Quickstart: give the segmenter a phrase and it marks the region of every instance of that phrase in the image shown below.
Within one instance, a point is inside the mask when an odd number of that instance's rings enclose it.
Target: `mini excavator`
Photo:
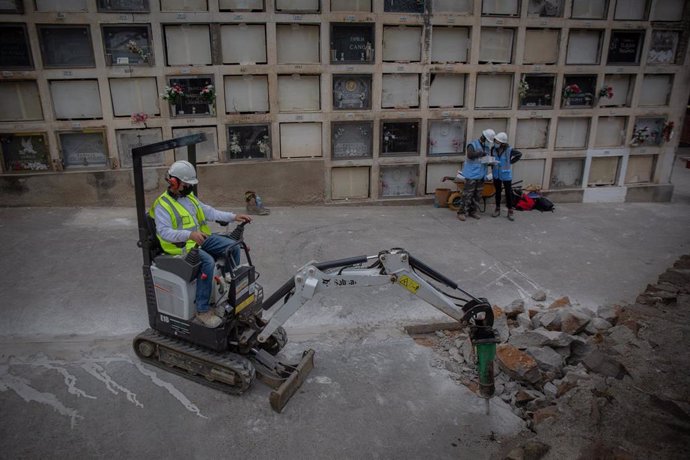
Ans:
[[[215,389],[232,394],[240,394],[248,390],[257,378],[273,388],[268,399],[273,410],[281,412],[291,397],[303,383],[314,366],[314,350],[305,350],[298,363],[281,362],[277,356],[287,342],[287,335],[282,326],[296,311],[316,295],[342,289],[363,288],[393,284],[405,289],[469,328],[470,338],[475,349],[480,392],[483,397],[489,398],[494,394],[493,367],[497,340],[493,325],[493,311],[486,299],[472,297],[454,282],[400,248],[381,251],[377,254],[323,262],[310,261],[265,300],[248,247],[243,240],[244,223],[239,224],[230,234],[240,248],[244,259],[237,265],[230,255],[231,247],[223,258],[216,262],[211,304],[223,321],[219,327],[211,329],[196,322],[194,300],[200,264],[196,248],[185,254],[173,256],[162,252],[156,236],[155,221],[149,217],[145,205],[142,158],[147,155],[187,146],[188,160],[196,167],[196,144],[205,141],[205,134],[199,133],[134,148],[132,154],[139,237],[138,244],[143,253],[143,273],[150,328],[135,337],[133,343],[134,352],[143,361]],[[455,293],[445,292],[434,283],[441,284]]]

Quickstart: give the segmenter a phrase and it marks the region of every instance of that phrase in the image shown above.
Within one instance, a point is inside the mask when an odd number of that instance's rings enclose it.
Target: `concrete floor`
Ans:
[[[78,455],[88,457],[167,458],[197,457],[352,458],[486,457],[500,449],[499,440],[522,429],[522,422],[500,401],[492,400],[491,415],[484,415],[483,402],[465,388],[454,384],[446,371],[434,367],[434,352],[416,344],[401,331],[404,325],[447,319],[442,314],[395,287],[350,292],[331,298],[319,298],[304,307],[285,325],[291,341],[285,352],[292,356],[309,347],[317,350],[316,369],[282,414],[273,414],[267,403],[268,389],[259,383],[241,397],[228,396],[139,363],[129,346],[133,336],[147,327],[135,215],[133,208],[0,208],[0,236],[5,243],[0,253],[0,291],[3,319],[0,323],[0,434],[2,458]],[[558,204],[555,213],[521,212],[514,223],[486,215],[479,221],[458,222],[451,211],[427,206],[387,207],[309,207],[272,209],[271,216],[259,217],[244,233],[267,296],[305,263],[372,253],[401,246],[475,295],[486,297],[494,304],[505,305],[518,298],[528,299],[537,290],[545,290],[549,301],[567,295],[573,303],[593,308],[603,303],[630,301],[682,254],[690,253],[690,170],[678,159],[673,172],[674,196],[672,203],[598,204]]]

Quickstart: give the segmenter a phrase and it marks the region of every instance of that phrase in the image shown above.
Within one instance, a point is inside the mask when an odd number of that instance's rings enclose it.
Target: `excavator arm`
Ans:
[[[297,273],[263,303],[263,309],[268,311],[269,320],[255,338],[259,343],[263,343],[298,310],[315,295],[345,288],[381,286],[391,284],[400,286],[470,329],[470,338],[476,351],[481,395],[488,398],[494,394],[493,373],[493,362],[497,340],[493,327],[493,311],[486,299],[476,298],[459,288],[457,284],[401,249],[396,248],[371,256],[363,256],[320,263],[310,262],[299,269]],[[462,294],[462,297],[446,293],[432,283],[430,279]],[[284,298],[286,302],[278,304],[279,300]]]

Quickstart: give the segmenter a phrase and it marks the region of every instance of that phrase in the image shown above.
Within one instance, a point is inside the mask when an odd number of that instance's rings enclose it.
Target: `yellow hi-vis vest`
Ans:
[[[187,209],[179,203],[166,191],[155,200],[148,214],[155,219],[155,209],[159,205],[165,209],[170,216],[173,229],[194,231],[198,230],[210,236],[211,231],[207,224],[204,213],[198,201],[193,193],[187,196],[194,205],[196,209],[196,220],[199,224],[198,228],[194,219]],[[191,239],[186,241],[186,243],[173,243],[163,239],[160,234],[156,234],[163,250],[168,254],[177,255],[188,252],[197,244]]]

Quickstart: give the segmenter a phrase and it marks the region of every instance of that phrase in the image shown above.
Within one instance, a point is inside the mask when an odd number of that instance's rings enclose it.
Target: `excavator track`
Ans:
[[[163,335],[151,329],[147,330],[135,337],[133,341],[133,347],[136,354],[142,361],[151,364],[188,379],[214,389],[235,395],[241,394],[247,390],[254,381],[256,372],[253,365],[247,358],[231,352],[217,353],[174,338]]]

